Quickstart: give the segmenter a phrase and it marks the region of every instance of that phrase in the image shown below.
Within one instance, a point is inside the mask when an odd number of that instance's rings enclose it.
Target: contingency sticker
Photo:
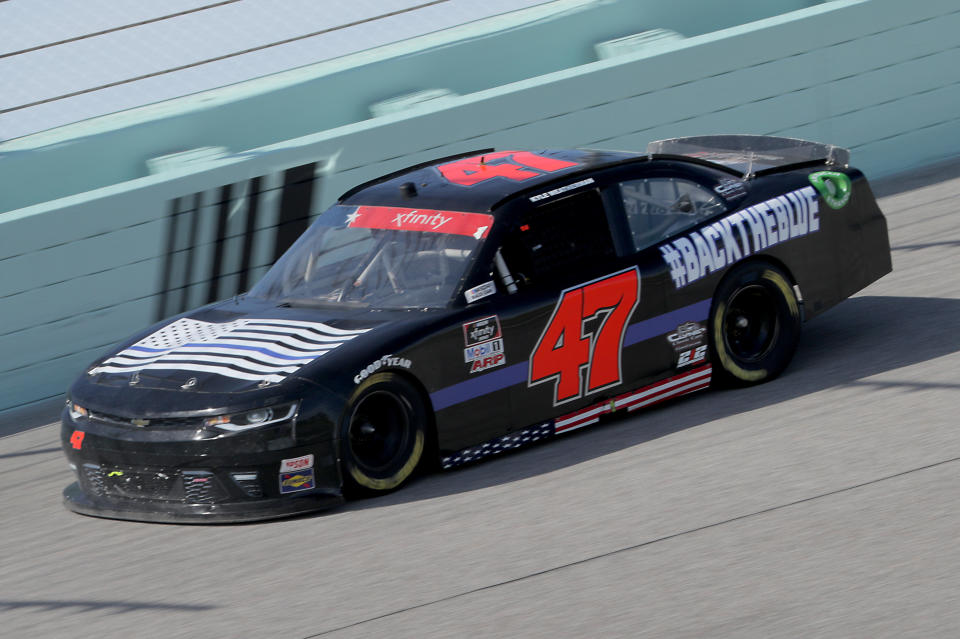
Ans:
[[[280,472],[294,472],[306,469],[312,468],[314,463],[314,454],[309,454],[307,455],[295,458],[282,460],[280,467]]]
[[[707,345],[703,343],[706,330],[701,324],[694,322],[686,322],[677,327],[676,331],[668,335],[667,339],[678,355],[677,369],[685,366],[704,362],[706,357]]]
[[[470,322],[463,325],[465,345],[464,356],[466,363],[470,364],[470,374],[500,366],[506,363],[503,341],[498,316],[494,315]]]
[[[493,280],[486,282],[465,291],[464,295],[467,302],[471,303],[478,300],[496,294],[496,287]]]
[[[290,472],[282,472],[279,477],[280,481],[280,490],[281,494],[303,491],[315,488],[314,471],[313,467]]]

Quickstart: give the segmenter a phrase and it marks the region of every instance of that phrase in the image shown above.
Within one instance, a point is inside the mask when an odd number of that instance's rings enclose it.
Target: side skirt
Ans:
[[[712,368],[710,364],[670,377],[648,386],[632,391],[538,425],[532,426],[510,434],[499,437],[479,445],[467,448],[442,458],[442,469],[447,470],[489,457],[545,439],[597,423],[603,415],[624,409],[631,411],[656,404],[669,399],[708,388],[710,384]]]

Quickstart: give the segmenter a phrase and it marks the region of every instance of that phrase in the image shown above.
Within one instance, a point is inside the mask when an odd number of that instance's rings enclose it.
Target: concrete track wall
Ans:
[[[953,0],[906,3],[895,0],[837,0],[714,32],[704,33],[615,58],[585,63],[435,101],[397,113],[251,149],[231,143],[229,156],[174,172],[135,177],[142,168],[122,177],[126,181],[0,214],[0,410],[59,395],[90,360],[120,337],[180,309],[231,295],[256,278],[314,214],[354,184],[411,163],[478,147],[523,148],[562,146],[639,149],[656,138],[724,132],[743,132],[803,137],[851,147],[854,164],[875,177],[956,155],[960,129],[960,9]],[[77,155],[68,143],[65,163],[57,164],[51,149],[30,149],[0,144],[0,180],[9,203],[18,180],[28,182],[41,172],[52,184],[98,159],[93,152]],[[452,70],[474,68],[478,37],[437,46]],[[124,145],[124,129],[97,133],[100,156],[115,145],[141,163],[151,154]],[[519,61],[526,55],[550,55],[552,40],[545,35],[514,51]],[[204,113],[238,126],[226,104]],[[140,133],[153,126],[153,141],[162,138],[162,120],[131,128]],[[429,86],[451,87],[442,73]],[[212,143],[198,127],[197,147]],[[592,42],[618,35],[604,31]]]

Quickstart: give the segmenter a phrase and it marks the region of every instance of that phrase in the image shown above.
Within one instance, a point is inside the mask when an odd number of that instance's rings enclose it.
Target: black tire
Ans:
[[[401,376],[389,372],[370,376],[354,391],[340,434],[341,465],[345,488],[348,494],[375,494],[389,492],[399,487],[411,477],[423,458],[426,439],[427,412],[420,394],[412,384]]]
[[[715,364],[713,372],[714,380],[721,385],[743,385],[761,383],[775,378],[786,368],[796,351],[801,331],[801,318],[799,306],[788,276],[780,269],[766,262],[747,262],[732,269],[721,282],[714,296],[710,319],[710,336],[711,358]]]

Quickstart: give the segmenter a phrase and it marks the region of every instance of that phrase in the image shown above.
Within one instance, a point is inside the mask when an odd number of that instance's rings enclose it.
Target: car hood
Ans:
[[[365,336],[387,325],[392,318],[366,309],[300,308],[279,307],[257,300],[241,300],[207,307],[155,326],[133,338],[101,359],[86,372],[85,381],[103,387],[173,391],[194,394],[260,392],[291,384],[303,371],[347,346],[354,340]]]

